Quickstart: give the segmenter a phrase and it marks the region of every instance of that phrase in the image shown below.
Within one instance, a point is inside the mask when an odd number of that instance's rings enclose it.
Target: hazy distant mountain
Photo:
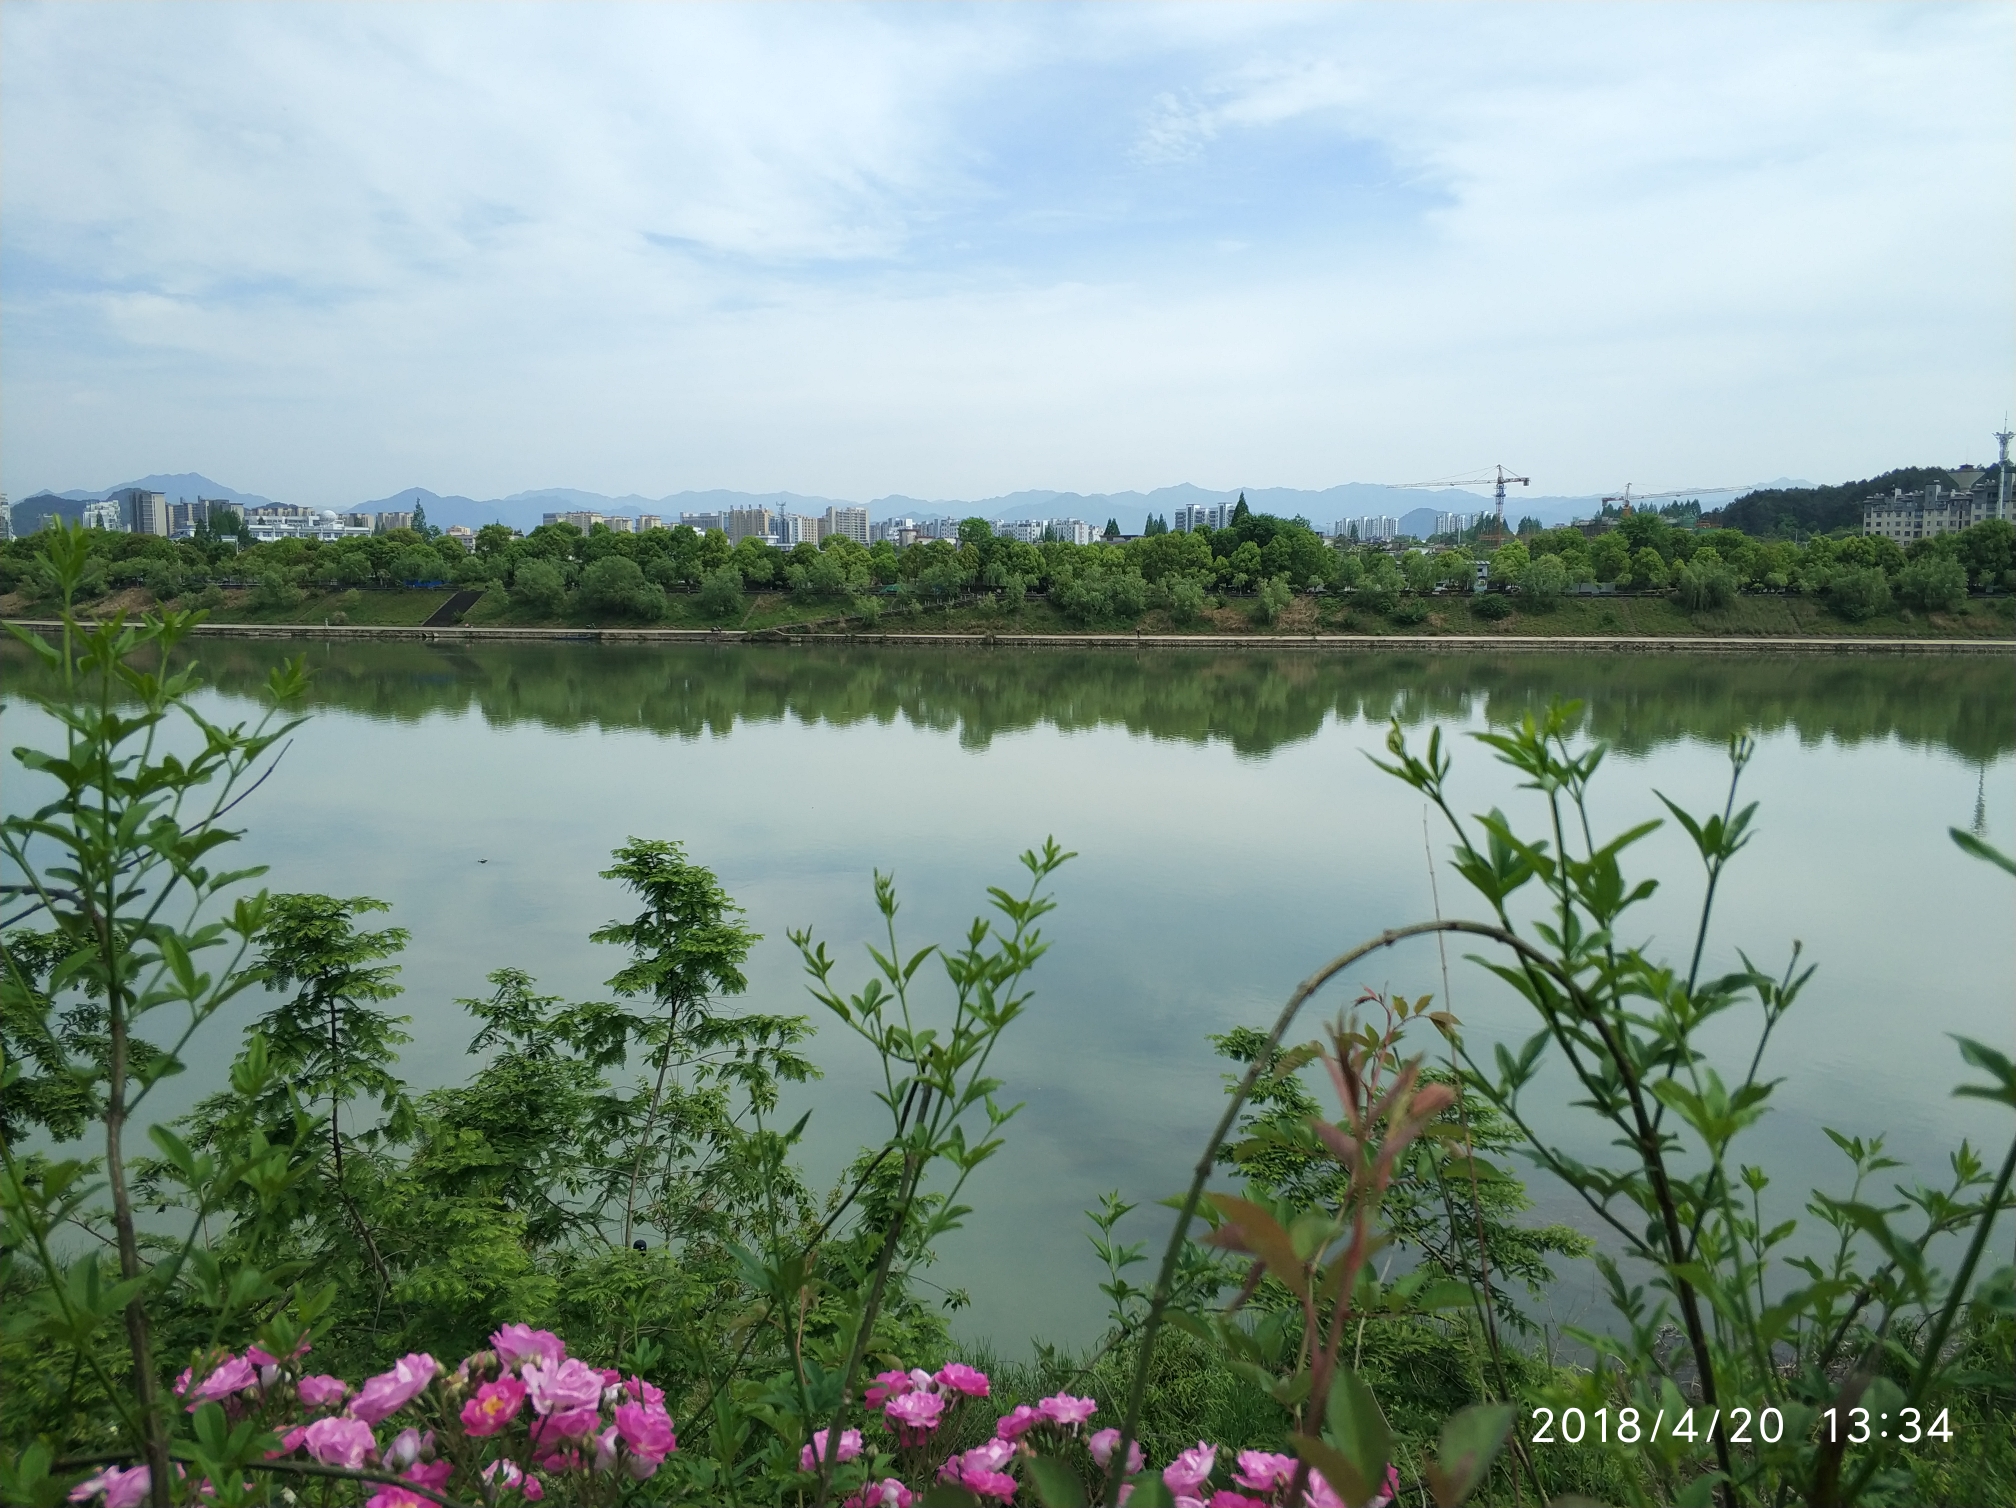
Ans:
[[[1458,489],[1414,489],[1353,482],[1318,490],[1271,487],[1209,489],[1186,483],[1149,490],[1099,494],[1033,489],[977,500],[921,499],[893,493],[866,503],[873,520],[897,516],[978,516],[994,520],[1078,517],[1099,528],[1112,517],[1126,534],[1140,533],[1151,514],[1167,518],[1180,506],[1230,502],[1243,493],[1253,511],[1303,517],[1327,533],[1338,521],[1385,514],[1397,518],[1405,532],[1422,535],[1431,530],[1437,512],[1477,512],[1492,508],[1490,493]],[[757,493],[717,489],[678,492],[654,499],[635,494],[616,497],[571,488],[540,488],[486,501],[410,486],[390,496],[350,505],[357,511],[409,511],[423,505],[430,524],[476,528],[498,521],[525,531],[538,525],[543,513],[582,510],[613,514],[655,513],[674,523],[681,513],[716,513],[728,508],[760,506],[817,516],[830,506],[858,506],[853,500],[782,492]],[[1601,496],[1528,496],[1514,488],[1507,496],[1508,521],[1530,516],[1550,526],[1595,514]],[[217,497],[258,507],[272,501],[260,495],[238,492],[199,473],[151,475],[118,485],[145,487],[176,498]],[[1685,494],[1711,510],[1754,488],[1806,488],[1812,483],[1784,478],[1749,486]],[[72,504],[104,497],[118,488],[52,494]]]

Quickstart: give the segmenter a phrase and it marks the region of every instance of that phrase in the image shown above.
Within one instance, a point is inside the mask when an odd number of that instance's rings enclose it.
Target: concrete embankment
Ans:
[[[621,644],[854,644],[941,648],[1327,651],[1332,652],[1535,652],[1539,653],[1712,654],[1799,653],[1885,655],[1908,654],[1987,655],[2016,653],[2016,638],[1985,638],[1653,636],[1425,635],[1206,635],[1099,633],[1059,634],[974,634],[925,632],[571,628],[202,623],[194,631],[199,636],[285,641],[360,642],[389,641],[458,643],[579,642]],[[55,623],[23,622],[21,626],[50,631]]]

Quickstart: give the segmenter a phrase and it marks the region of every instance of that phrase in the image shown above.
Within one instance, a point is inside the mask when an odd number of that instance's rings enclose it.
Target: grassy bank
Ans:
[[[2016,597],[1975,598],[1950,614],[1896,608],[1861,622],[1849,623],[1813,599],[1791,594],[1742,595],[1724,610],[1689,613],[1670,594],[1567,598],[1548,611],[1520,610],[1517,598],[1490,599],[1513,606],[1508,616],[1490,619],[1477,611],[1480,599],[1448,595],[1416,599],[1428,612],[1419,623],[1354,608],[1351,597],[1295,596],[1270,625],[1254,622],[1251,599],[1231,598],[1185,623],[1158,609],[1131,620],[1084,624],[1035,596],[1012,608],[993,598],[909,609],[891,597],[854,609],[843,603],[806,604],[784,593],[751,593],[740,612],[723,617],[706,614],[692,594],[673,594],[653,627],[842,633],[873,628],[885,632],[1076,634],[1094,633],[1195,635],[1328,633],[1406,637],[1443,635],[1524,638],[1690,637],[1998,639],[2016,637]],[[250,591],[227,589],[209,615],[218,623],[386,626],[419,626],[452,599],[450,588],[309,592],[289,607],[257,606]],[[458,620],[474,627],[618,628],[648,626],[617,615],[539,614],[493,588]],[[151,607],[155,600],[142,588],[128,588],[92,605],[96,613]],[[0,597],[0,616],[39,617],[34,604],[16,597]]]

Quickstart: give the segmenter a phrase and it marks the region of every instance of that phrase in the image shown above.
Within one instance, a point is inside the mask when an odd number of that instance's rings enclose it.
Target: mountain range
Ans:
[[[1028,490],[977,500],[923,499],[893,493],[867,502],[871,518],[977,516],[996,521],[1074,517],[1098,527],[1112,517],[1126,534],[1138,534],[1151,514],[1166,518],[1181,506],[1230,502],[1243,493],[1253,511],[1306,518],[1326,533],[1338,520],[1380,515],[1396,516],[1403,532],[1425,537],[1437,512],[1477,512],[1492,508],[1490,495],[1459,489],[1424,489],[1351,482],[1319,490],[1270,487],[1207,489],[1187,483],[1150,490],[1086,494],[1066,491]],[[736,507],[768,506],[774,510],[817,515],[830,506],[861,506],[857,500],[781,492],[757,493],[719,489],[685,491],[654,498],[633,494],[614,496],[567,488],[537,489],[486,500],[410,487],[386,497],[358,502],[340,511],[410,511],[420,505],[437,528],[457,523],[474,529],[497,521],[527,531],[547,512],[592,511],[607,514],[658,514],[671,524],[683,513],[713,513]],[[152,474],[103,489],[35,494],[76,505],[134,486],[164,493],[169,499],[220,498],[256,508],[274,502],[261,494],[240,492],[198,473]],[[1595,514],[1601,496],[1525,495],[1513,491],[1507,498],[1508,518],[1533,517],[1548,526]],[[1756,488],[1805,488],[1812,483],[1782,477],[1750,486],[1689,492],[1708,511]]]

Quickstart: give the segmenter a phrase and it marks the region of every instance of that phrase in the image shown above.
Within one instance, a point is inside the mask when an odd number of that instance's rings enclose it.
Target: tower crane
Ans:
[[[1531,478],[1511,473],[1501,464],[1493,467],[1493,473],[1395,485],[1397,490],[1436,489],[1442,488],[1493,485],[1497,532],[1501,538],[1505,532],[1505,497],[1508,484],[1530,485]]]

